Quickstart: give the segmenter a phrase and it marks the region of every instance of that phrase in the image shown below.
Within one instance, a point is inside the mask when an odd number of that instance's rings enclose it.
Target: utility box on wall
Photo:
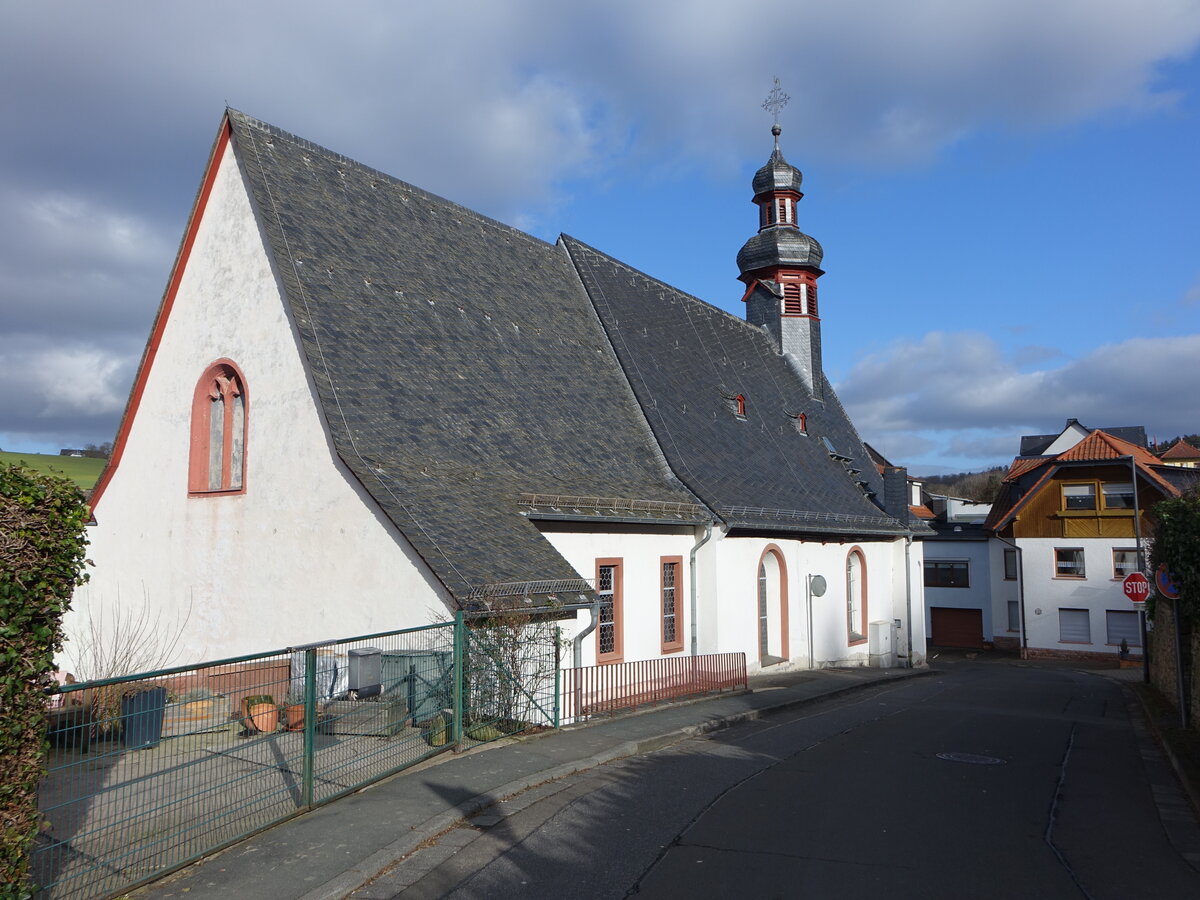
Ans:
[[[868,631],[869,666],[877,668],[891,668],[896,666],[895,633],[895,624],[889,620],[869,622]]]

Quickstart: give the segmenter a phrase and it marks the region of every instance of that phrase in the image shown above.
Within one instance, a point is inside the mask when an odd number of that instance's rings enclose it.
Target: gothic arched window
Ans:
[[[239,493],[244,491],[247,413],[247,396],[245,379],[231,360],[221,360],[209,367],[199,380],[194,393],[191,422],[189,473],[189,492],[194,493]]]

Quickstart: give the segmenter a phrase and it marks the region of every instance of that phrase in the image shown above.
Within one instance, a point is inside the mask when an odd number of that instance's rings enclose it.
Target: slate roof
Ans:
[[[629,516],[682,521],[710,518],[697,499],[674,479],[639,410],[566,254],[558,248],[235,111],[229,112],[233,138],[264,227],[337,453],[459,601],[489,584],[580,578],[523,513],[523,494],[638,500],[648,505]]]
[[[884,497],[884,481],[827,383],[824,403],[813,402],[765,332],[565,237],[554,246],[231,109],[232,141],[243,167],[337,454],[460,604],[525,583],[541,590],[586,589],[578,574],[540,533],[533,519],[691,523],[720,518],[730,526],[823,535],[894,536],[910,532],[863,493]],[[737,393],[748,400],[747,414],[739,419],[729,409]],[[806,413],[809,434],[798,433],[796,415]]]
[[[1095,429],[1090,428],[1074,419],[1069,419],[1063,431],[1073,423],[1089,431],[1102,431],[1110,435],[1145,448],[1148,444],[1144,426],[1114,426]],[[1025,435],[1020,438],[1020,445],[1019,456],[1041,456],[1045,451],[1063,432],[1061,431],[1053,434],[1033,435]]]
[[[678,478],[728,523],[737,527],[800,531],[812,533],[903,534],[908,530],[869,499],[855,481],[860,481],[883,502],[883,478],[826,381],[823,404],[814,400],[764,330],[650,277],[566,235],[562,238],[654,433]],[[735,397],[745,397],[745,416],[736,415]],[[807,435],[799,432],[797,415],[806,414]]]

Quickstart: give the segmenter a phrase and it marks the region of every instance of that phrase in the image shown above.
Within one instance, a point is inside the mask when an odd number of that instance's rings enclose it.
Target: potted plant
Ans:
[[[303,731],[305,726],[305,702],[302,695],[294,694],[289,694],[284,710],[285,722],[285,729],[289,731]]]
[[[249,734],[260,733],[273,733],[279,727],[279,715],[280,709],[272,695],[249,695],[242,699],[242,722]]]

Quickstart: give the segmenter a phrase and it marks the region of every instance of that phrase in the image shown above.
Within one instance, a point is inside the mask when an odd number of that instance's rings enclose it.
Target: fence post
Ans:
[[[555,624],[554,635],[554,658],[555,662],[554,683],[553,728],[557,730],[560,726],[561,671],[561,627]]]
[[[303,772],[302,783],[302,806],[310,808],[313,804],[313,793],[315,758],[315,738],[317,722],[316,695],[316,647],[305,649],[304,740]]]
[[[465,655],[467,647],[467,639],[463,614],[460,610],[455,612],[454,638],[453,711],[452,740],[455,752],[462,751],[464,707],[464,689]]]

